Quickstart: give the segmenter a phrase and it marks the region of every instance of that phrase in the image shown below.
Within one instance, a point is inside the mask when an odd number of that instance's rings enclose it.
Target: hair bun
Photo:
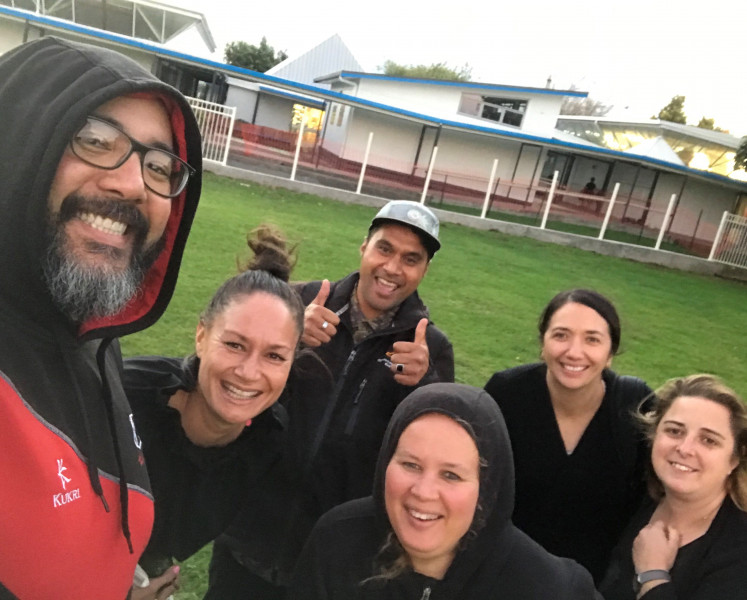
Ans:
[[[296,246],[289,247],[288,243],[283,234],[278,229],[266,224],[262,224],[250,232],[247,237],[247,245],[252,251],[254,255],[242,270],[262,270],[287,283],[289,281],[291,272],[296,262]]]

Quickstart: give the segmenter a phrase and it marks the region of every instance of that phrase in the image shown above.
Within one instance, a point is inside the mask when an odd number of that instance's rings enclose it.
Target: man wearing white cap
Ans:
[[[282,598],[296,558],[316,518],[336,504],[371,494],[374,469],[381,440],[393,410],[417,386],[438,381],[451,382],[454,378],[454,356],[449,339],[430,321],[428,310],[416,291],[439,247],[439,221],[433,211],[416,202],[398,200],[389,202],[377,213],[360,248],[361,261],[359,270],[334,283],[327,280],[304,283],[297,288],[307,306],[302,340],[329,369],[332,381],[328,390],[320,391],[320,385],[310,383],[307,389],[293,392],[288,408],[293,433],[291,443],[298,477],[291,487],[296,500],[284,500],[289,492],[263,490],[263,498],[252,504],[215,545],[207,598],[227,600],[244,597]],[[272,522],[269,512],[283,516],[285,526]],[[257,507],[265,501],[267,510]]]

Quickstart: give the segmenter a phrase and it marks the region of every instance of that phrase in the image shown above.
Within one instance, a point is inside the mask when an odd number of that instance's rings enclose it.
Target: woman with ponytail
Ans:
[[[171,567],[173,557],[183,561],[223,531],[262,476],[268,473],[279,457],[287,418],[284,408],[277,402],[289,379],[303,328],[304,306],[288,282],[294,262],[293,249],[289,250],[282,234],[263,225],[250,234],[247,243],[255,256],[240,273],[222,284],[203,311],[196,328],[194,354],[184,358],[153,356],[132,358],[125,361],[124,384],[132,408],[136,444],[141,444],[155,499],[155,521],[152,536],[140,564],[149,577],[158,577]]]

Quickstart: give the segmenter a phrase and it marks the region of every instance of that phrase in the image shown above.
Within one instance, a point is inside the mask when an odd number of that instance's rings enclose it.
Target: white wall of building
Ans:
[[[370,132],[375,132],[369,157],[369,164],[405,173],[410,173],[415,159],[422,126],[413,122],[393,119],[367,110],[347,108],[344,126],[340,128],[348,130],[344,140],[343,158],[360,162],[363,159]],[[424,152],[429,156],[431,148],[424,148]],[[331,131],[328,127],[327,134]]]
[[[254,116],[254,113],[259,93],[259,86],[255,83],[229,78],[228,83],[228,87],[225,105],[236,107],[236,119],[251,123]]]
[[[433,180],[447,183],[485,192],[495,158],[499,160],[496,176],[496,193],[522,201],[529,200],[526,188],[538,177],[541,166],[541,147],[525,144],[515,140],[505,140],[448,129],[441,131],[438,140],[438,152],[434,168]],[[348,160],[362,163],[370,131],[374,135],[368,164],[408,174],[416,167],[416,174],[422,177],[426,173],[436,138],[436,128],[394,118],[358,108],[348,108],[340,126],[340,107],[329,109],[327,116],[329,120],[325,133],[323,147],[331,152]],[[520,182],[524,186],[508,185],[512,181]],[[422,139],[418,155],[418,146]]]
[[[659,177],[657,183],[652,200],[651,208],[646,221],[646,226],[652,228],[659,229],[663,222],[666,210],[672,194],[679,195],[682,188],[682,184],[684,179],[683,175],[662,172]]]
[[[489,179],[494,159],[499,159],[497,176],[504,178],[510,177],[521,145],[517,142],[505,141],[485,136],[478,136],[452,130],[443,130],[440,137],[437,168],[458,171],[471,176]]]
[[[534,133],[551,137],[556,125],[562,103],[564,97],[559,95],[551,95],[537,94],[530,97],[525,118],[522,124],[522,131],[528,133]]]
[[[697,224],[697,237],[710,239],[715,238],[716,231],[722,217],[723,212],[732,210],[737,196],[736,192],[708,182],[689,179],[683,191],[673,223],[672,231],[692,235]]]
[[[289,99],[265,94],[260,95],[256,116],[255,125],[270,127],[283,131],[291,131],[292,113],[294,101]]]
[[[645,214],[645,205],[653,187],[656,183],[656,173],[652,169],[642,168],[630,163],[616,162],[613,167],[607,194],[611,194],[616,183],[620,183],[614,215],[625,216],[626,222],[637,221]]]
[[[539,93],[508,91],[498,89],[472,88],[448,84],[430,84],[363,78],[358,81],[357,89],[352,93],[350,87],[335,87],[335,89],[369,100],[395,106],[402,109],[450,120],[499,129],[518,131],[540,135],[550,136],[555,126],[564,96]],[[459,113],[460,102],[464,93],[495,96],[528,101],[521,127],[513,127]]]
[[[1,55],[22,43],[23,39],[24,23],[3,19],[0,22],[0,55]],[[39,36],[35,36],[28,39],[33,39]]]
[[[723,212],[733,210],[737,192],[709,182],[688,178],[683,190],[682,184],[685,176],[675,174],[661,173],[658,179],[652,209],[657,209],[649,214],[646,225],[657,229],[661,227],[666,209],[672,194],[678,195],[678,204],[668,232],[691,238],[695,233],[697,238],[713,239]]]

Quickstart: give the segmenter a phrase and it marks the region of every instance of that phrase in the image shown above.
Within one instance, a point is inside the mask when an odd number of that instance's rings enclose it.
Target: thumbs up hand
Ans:
[[[304,331],[301,339],[304,344],[309,347],[317,347],[330,341],[337,331],[336,327],[340,321],[339,316],[329,309],[325,307],[330,291],[330,284],[328,279],[323,280],[318,294],[306,308],[304,318]]]
[[[394,374],[394,380],[403,385],[412,386],[417,385],[429,369],[429,352],[426,340],[427,318],[422,318],[416,328],[413,342],[400,341],[393,344],[391,359],[392,364],[391,369]]]

